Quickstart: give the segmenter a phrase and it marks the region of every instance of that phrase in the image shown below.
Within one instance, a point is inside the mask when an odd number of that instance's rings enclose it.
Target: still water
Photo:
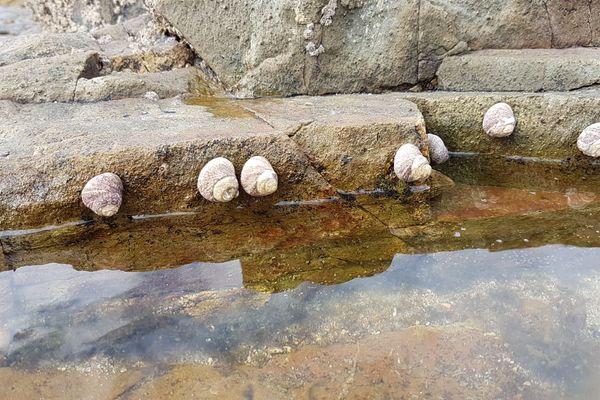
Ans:
[[[279,208],[259,217],[242,212],[219,224],[201,227],[191,215],[117,221],[108,226],[97,223],[2,238],[7,272],[0,272],[0,387],[1,399],[238,399],[600,399],[600,206],[594,193],[574,190],[550,191],[459,185],[428,205],[402,205],[391,199],[358,198],[348,203],[331,203]]]

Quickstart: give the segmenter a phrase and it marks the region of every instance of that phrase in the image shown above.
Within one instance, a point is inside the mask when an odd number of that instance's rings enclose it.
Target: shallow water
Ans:
[[[6,271],[0,273],[0,379],[4,382],[2,399],[54,398],[125,399],[249,398],[514,399],[596,399],[600,386],[600,209],[597,195],[585,185],[545,189],[539,181],[536,189],[459,185],[428,204],[401,204],[392,199],[358,196],[338,201],[281,206],[269,211],[238,210],[220,221],[200,225],[195,213],[77,224],[55,229],[0,235]]]

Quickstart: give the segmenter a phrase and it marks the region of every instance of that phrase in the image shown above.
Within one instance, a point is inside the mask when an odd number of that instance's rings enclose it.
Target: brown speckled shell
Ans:
[[[429,148],[429,153],[432,164],[441,164],[445,162],[449,159],[449,155],[448,150],[443,141],[439,136],[432,134],[428,134]]]
[[[232,163],[224,157],[218,157],[208,162],[202,169],[198,177],[197,186],[200,193],[205,199],[214,202],[227,202],[238,196],[239,185],[235,173],[235,169]],[[218,183],[224,179],[228,179],[228,184],[224,189],[223,193],[216,193],[216,197],[214,190]],[[231,196],[227,196],[225,191],[230,191]]]
[[[81,193],[81,197],[84,205],[98,215],[105,217],[109,217],[115,215],[118,211],[121,205],[123,196],[123,184],[119,176],[113,173],[104,173],[94,177],[87,182]]]
[[[483,121],[483,128],[488,136],[498,138],[510,136],[514,132],[517,122],[512,109],[507,103],[498,103],[494,105],[485,113]]]
[[[270,163],[266,158],[259,156],[253,156],[245,164],[242,169],[240,178],[241,184],[244,189],[249,195],[257,197],[267,196],[274,193],[277,189],[278,183],[278,177]],[[269,187],[262,186],[258,185],[259,177],[266,176],[270,183]]]
[[[594,157],[600,157],[600,122],[595,124],[591,125],[584,129],[578,138],[577,145],[580,151],[589,156]]]
[[[413,182],[427,179],[431,174],[431,167],[428,160],[422,154],[418,148],[412,144],[405,144],[400,147],[395,156],[394,161],[394,171],[399,178],[406,182]]]

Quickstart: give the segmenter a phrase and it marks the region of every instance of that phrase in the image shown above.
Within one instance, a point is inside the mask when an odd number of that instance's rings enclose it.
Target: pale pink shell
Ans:
[[[498,103],[494,105],[485,113],[483,121],[483,128],[488,136],[498,138],[510,136],[514,132],[517,122],[512,109],[507,103]]]
[[[113,173],[104,173],[94,177],[87,182],[81,193],[81,197],[84,205],[98,215],[105,217],[109,217],[115,215],[118,211],[121,205],[123,197],[123,184],[119,176]]]

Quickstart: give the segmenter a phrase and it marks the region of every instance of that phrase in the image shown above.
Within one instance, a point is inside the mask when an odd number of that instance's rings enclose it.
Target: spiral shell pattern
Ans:
[[[110,217],[117,214],[122,203],[123,195],[123,184],[119,176],[113,173],[104,173],[94,177],[87,182],[81,193],[83,204],[99,216]]]
[[[239,184],[235,174],[235,169],[232,163],[224,157],[218,157],[208,162],[202,169],[198,177],[197,186],[200,193],[206,200],[214,202],[228,202],[239,196]]]
[[[395,156],[394,161],[394,171],[400,179],[406,182],[412,182],[424,180],[430,177],[432,170],[428,160],[423,156],[418,147],[412,144],[405,144],[400,147]]]
[[[241,184],[244,189],[249,195],[257,197],[267,196],[275,193],[278,187],[278,177],[271,164],[266,158],[259,156],[253,156],[244,165],[242,169],[240,178]]]

